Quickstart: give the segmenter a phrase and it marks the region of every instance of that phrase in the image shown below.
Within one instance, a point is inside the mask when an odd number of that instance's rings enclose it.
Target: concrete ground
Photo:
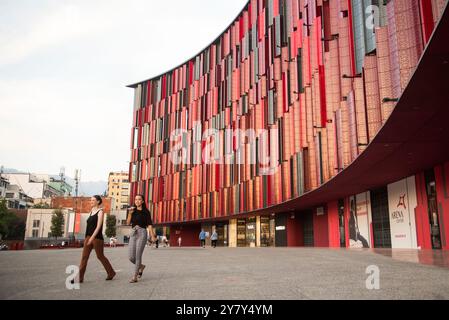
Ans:
[[[67,290],[66,285],[66,266],[79,264],[81,249],[17,251],[0,251],[0,299],[176,299],[263,299],[449,299],[449,269],[435,266],[396,260],[384,255],[364,250],[350,250],[307,248],[164,248],[156,249],[146,247],[144,254],[144,262],[147,266],[141,281],[133,284],[128,283],[132,272],[132,266],[127,257],[127,248],[106,248],[105,253],[118,273],[114,281],[105,281],[106,273],[92,251],[84,282],[78,290]],[[366,268],[371,265],[378,266],[380,273],[380,290],[370,290],[366,289]]]

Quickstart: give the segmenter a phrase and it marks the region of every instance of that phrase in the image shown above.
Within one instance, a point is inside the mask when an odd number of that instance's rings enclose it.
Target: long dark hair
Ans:
[[[101,196],[97,195],[92,196],[97,200],[99,205],[103,204],[102,203],[102,199]]]
[[[136,196],[140,196],[142,200],[142,211],[144,211],[149,212],[148,208],[147,208],[144,196],[141,194],[136,194]],[[137,206],[135,204],[134,202],[135,210],[137,210]]]

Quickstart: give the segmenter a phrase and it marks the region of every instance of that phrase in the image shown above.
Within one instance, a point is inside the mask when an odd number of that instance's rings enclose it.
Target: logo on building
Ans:
[[[406,195],[405,194],[401,196],[399,196],[399,202],[397,206],[397,208],[401,207],[401,206],[405,207],[403,208],[406,209],[405,198]]]
[[[406,195],[405,194],[399,196],[399,201],[397,205],[397,210],[392,212],[391,215],[392,220],[396,223],[404,223],[405,221],[404,217],[404,213],[401,207],[406,210],[405,197]]]

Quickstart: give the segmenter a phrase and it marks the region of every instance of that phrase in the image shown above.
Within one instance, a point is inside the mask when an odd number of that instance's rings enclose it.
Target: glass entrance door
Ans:
[[[238,219],[237,222],[237,246],[240,247],[245,247],[246,245],[246,219]]]
[[[345,225],[344,214],[344,200],[342,199],[341,198],[338,202],[338,207],[339,223],[340,243],[340,247],[346,247]]]
[[[304,223],[303,227],[304,233],[304,246],[314,247],[314,242],[313,223],[313,212],[308,212],[304,214]]]
[[[389,219],[388,196],[388,191],[386,187],[370,191],[371,198],[372,218],[373,232],[374,244],[374,248],[391,248],[391,242],[390,223]]]
[[[428,209],[430,228],[432,244],[433,249],[442,249],[440,231],[438,210],[436,188],[435,177],[433,169],[425,172],[426,189],[428,202]]]
[[[216,227],[216,231],[218,236],[217,245],[218,246],[228,246],[228,225],[223,223],[217,223],[215,227]]]
[[[270,218],[268,217],[260,217],[260,246],[263,247],[273,246],[273,238],[272,233],[274,233],[274,219],[270,220]],[[271,224],[269,223],[272,222]]]
[[[287,246],[287,232],[286,228],[287,224],[287,214],[276,214],[275,217],[275,246],[278,247],[282,247]]]
[[[251,217],[247,219],[246,224],[246,246],[251,247],[255,247],[256,245],[256,219],[255,217]]]

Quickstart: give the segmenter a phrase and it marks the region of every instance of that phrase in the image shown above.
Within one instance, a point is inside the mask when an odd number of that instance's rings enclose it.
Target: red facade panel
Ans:
[[[350,0],[322,1],[272,1],[252,0],[235,21],[214,43],[183,65],[156,78],[143,82],[136,87],[131,138],[131,162],[129,170],[132,196],[144,190],[150,195],[149,207],[153,208],[156,222],[190,221],[248,212],[288,201],[301,193],[300,180],[304,180],[304,188],[310,191],[327,181],[352,162],[375,136],[394,108],[394,102],[383,102],[383,98],[398,98],[407,84],[433,29],[436,15],[441,14],[442,6],[440,0],[395,0],[387,3],[387,25],[375,29],[376,50],[364,56],[362,75],[355,75],[355,59],[352,8]],[[338,239],[335,233],[335,203],[330,203],[327,216],[314,218],[319,236],[316,243],[336,245]],[[184,148],[185,160],[179,164],[172,163],[171,156],[178,143]],[[239,142],[235,136],[237,131],[255,130],[257,142],[250,142],[248,137]],[[217,130],[217,142],[206,143],[202,135],[208,130]],[[209,144],[217,149],[211,150],[212,161],[206,162],[202,155]],[[176,142],[169,139],[176,129],[183,131]],[[263,153],[271,159],[270,163],[261,163]],[[417,208],[417,219],[424,219],[423,213]],[[262,131],[270,132],[264,142],[261,136]],[[423,233],[420,238],[424,245],[427,235]]]

